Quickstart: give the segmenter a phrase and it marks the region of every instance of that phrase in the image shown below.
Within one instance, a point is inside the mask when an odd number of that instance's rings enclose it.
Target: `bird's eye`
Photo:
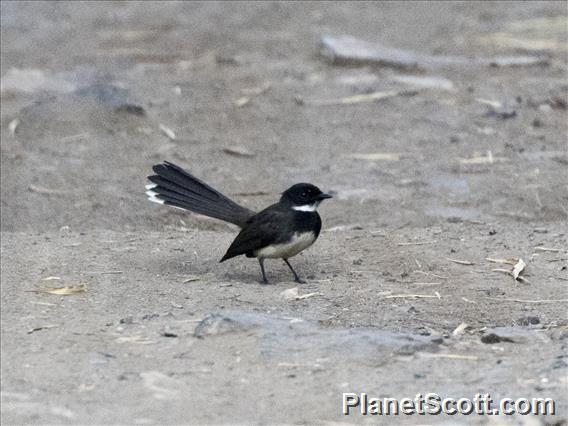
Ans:
[[[302,197],[307,197],[305,196],[307,195],[305,191],[303,194],[302,192]]]

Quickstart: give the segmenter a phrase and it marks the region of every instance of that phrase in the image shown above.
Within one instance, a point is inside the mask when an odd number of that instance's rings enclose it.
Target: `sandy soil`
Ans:
[[[1,220],[2,424],[314,424],[365,423],[562,424],[568,420],[567,211],[567,78],[565,6],[562,2],[472,3],[185,3],[34,3],[2,2]],[[257,210],[275,201],[283,188],[305,180],[337,195],[319,209],[325,225],[318,243],[292,261],[309,283],[296,286],[282,261],[266,262],[273,285],[261,287],[257,262],[246,258],[217,263],[237,231],[233,226],[147,203],[142,188],[153,164],[163,160],[176,162],[246,206]],[[552,397],[558,402],[556,416],[367,417],[340,413],[343,392],[402,398],[430,392],[455,399],[489,392],[494,399]],[[510,67],[448,65],[424,71],[378,66],[337,66],[321,56],[319,42],[323,34],[345,35],[426,54],[484,58],[496,56],[547,55],[547,65]],[[499,270],[514,267],[486,260],[520,258],[527,264],[519,281]],[[350,96],[394,91],[405,94],[371,102],[344,103]],[[76,295],[46,294],[48,288],[84,285]],[[300,298],[286,298],[286,291],[297,287]]]

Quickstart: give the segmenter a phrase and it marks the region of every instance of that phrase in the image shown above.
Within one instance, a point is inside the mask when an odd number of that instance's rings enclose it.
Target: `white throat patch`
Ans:
[[[315,212],[317,209],[320,203],[321,202],[315,202],[311,204],[309,204],[298,206],[293,206],[292,209],[296,211],[309,212]]]

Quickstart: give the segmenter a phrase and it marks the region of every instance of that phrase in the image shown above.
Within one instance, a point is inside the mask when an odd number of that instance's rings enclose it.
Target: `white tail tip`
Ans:
[[[150,190],[158,186],[157,184],[152,183],[150,184],[145,185],[145,189]]]
[[[152,202],[160,204],[164,204],[164,200],[159,199],[154,196],[149,196],[148,200]]]

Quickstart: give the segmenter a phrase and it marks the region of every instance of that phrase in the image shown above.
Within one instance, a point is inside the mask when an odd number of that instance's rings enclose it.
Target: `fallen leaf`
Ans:
[[[319,292],[310,293],[302,295],[299,294],[297,286],[283,291],[280,294],[280,296],[287,300],[301,300],[309,298],[319,294]]]
[[[526,264],[522,259],[519,259],[517,263],[514,266],[512,272],[512,274],[515,280],[519,279],[519,275],[523,272],[527,265]]]
[[[465,159],[461,159],[459,160],[461,164],[466,165],[487,164],[491,164],[499,162],[505,162],[509,159],[502,157],[494,157],[491,151],[487,151],[487,156],[476,156],[471,158]]]
[[[58,195],[65,194],[69,193],[69,191],[56,189],[47,188],[39,185],[31,184],[30,184],[28,188],[30,191],[42,194],[49,194]]]
[[[200,280],[200,277],[195,276],[191,276],[183,280],[182,283],[187,283]]]
[[[58,295],[64,295],[62,296],[79,294],[85,292],[87,289],[87,285],[83,283],[75,285],[56,288],[52,288],[40,289],[36,290],[37,292],[41,292]]]
[[[37,331],[39,331],[54,328],[59,326],[55,325],[46,325],[44,326],[40,326],[32,328],[27,331],[28,334],[31,334]]]
[[[81,392],[88,392],[94,390],[96,386],[95,384],[85,384],[83,383],[79,385],[78,390]]]
[[[501,259],[488,258],[484,259],[492,263],[507,264],[515,265],[518,261],[520,259],[513,257],[509,258]]]
[[[61,280],[61,278],[57,276],[48,276],[50,277],[43,278],[42,281]]]
[[[535,247],[536,252],[537,251],[552,252],[561,252],[564,250],[562,249],[553,248],[541,247]]]
[[[423,88],[436,89],[446,91],[454,91],[455,89],[453,82],[443,77],[427,76],[399,75],[392,78],[396,81],[403,84],[407,84],[416,87]]]
[[[298,288],[296,287],[282,291],[280,294],[280,296],[287,300],[296,300],[296,299],[298,296]]]
[[[502,119],[507,119],[512,118],[517,116],[517,110],[519,106],[519,102],[506,102],[504,103],[499,101],[479,98],[475,98],[476,101],[489,107],[485,116],[490,117],[496,117]]]
[[[16,118],[11,121],[10,120],[9,126],[8,126],[11,137],[14,137],[18,126],[19,126],[20,122],[20,118]]]
[[[526,264],[522,259],[518,259],[517,263],[516,263],[512,269],[513,270],[504,269],[500,268],[492,269],[493,272],[498,272],[505,273],[512,276],[516,281],[522,281],[522,282],[530,284],[529,280],[520,275],[523,272],[527,265]]]
[[[246,105],[250,103],[251,99],[247,96],[244,96],[239,98],[235,101],[235,105],[238,107],[241,107]]]
[[[475,265],[475,263],[470,261],[456,260],[457,259],[445,258],[448,260],[454,263],[462,265],[469,265],[467,266]]]
[[[476,98],[475,100],[479,103],[489,106],[496,109],[504,107],[503,106],[503,104],[499,101],[481,98]]]
[[[243,157],[250,158],[254,157],[256,154],[253,152],[248,150],[244,147],[240,146],[233,146],[229,147],[223,148],[223,152],[227,154],[239,157]]]
[[[396,153],[356,153],[354,154],[349,154],[348,156],[349,158],[366,160],[373,161],[400,161],[400,154]]]
[[[348,35],[333,36],[327,35],[321,39],[322,47],[321,51],[322,55],[330,59],[333,64],[362,65],[373,65],[411,69],[429,69],[456,66],[470,67],[474,65],[494,67],[495,66],[519,66],[546,65],[550,64],[550,58],[544,55],[506,56],[499,56],[491,58],[485,58],[481,57],[473,58],[462,56],[449,56],[435,55],[388,47],[375,42],[371,43]]]
[[[468,323],[462,322],[460,325],[453,330],[452,334],[455,336],[464,334],[467,329],[471,327],[467,324]]]
[[[308,293],[303,295],[299,295],[297,298],[297,300],[301,300],[309,298],[314,296],[320,294],[319,292],[311,292],[313,293]]]
[[[176,135],[174,131],[171,129],[160,123],[159,125],[159,129],[172,141],[176,139]]]
[[[386,91],[384,92],[375,92],[364,94],[349,96],[341,98],[337,98],[317,100],[302,100],[302,104],[317,106],[346,105],[350,105],[369,102],[374,102],[380,100],[398,96],[412,96],[416,94],[416,91]]]

